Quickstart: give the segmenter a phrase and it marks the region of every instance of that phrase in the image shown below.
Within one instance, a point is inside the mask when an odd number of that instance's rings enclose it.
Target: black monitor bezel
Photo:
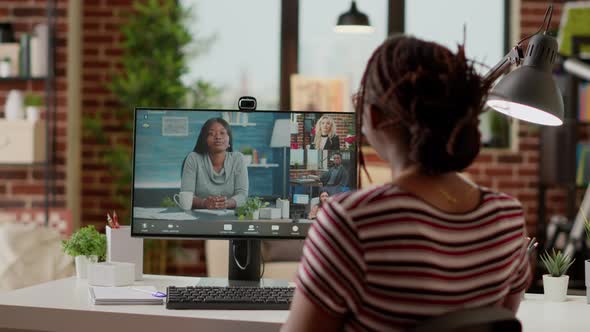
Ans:
[[[306,238],[307,232],[300,237],[288,236],[268,236],[238,235],[234,236],[209,234],[203,235],[193,234],[189,235],[175,234],[157,234],[135,233],[134,230],[133,204],[134,200],[135,178],[135,158],[136,136],[137,117],[138,111],[175,111],[198,112],[232,112],[255,113],[286,113],[290,114],[295,113],[334,114],[338,115],[345,114],[350,114],[354,116],[355,122],[355,129],[357,120],[355,112],[312,111],[274,110],[249,110],[227,109],[208,109],[186,108],[143,107],[137,107],[134,109],[133,126],[132,157],[131,201],[130,222],[132,237],[156,239],[193,240],[205,240],[209,239],[216,240],[300,240]],[[359,133],[355,133],[356,139],[355,143],[356,147],[356,170],[355,185],[358,190],[360,184],[360,165],[359,165],[361,149],[360,145],[361,141]],[[228,222],[235,222],[235,220],[228,220]]]

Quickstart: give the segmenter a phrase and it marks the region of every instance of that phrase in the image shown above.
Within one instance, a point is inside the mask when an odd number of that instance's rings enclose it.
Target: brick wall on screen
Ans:
[[[55,151],[54,160],[55,194],[55,207],[65,207],[65,185],[66,121],[67,110],[66,99],[67,86],[66,77],[66,68],[67,0],[58,0],[56,14],[56,77],[55,81],[57,101]],[[31,208],[44,206],[44,168],[27,166],[11,167],[0,165],[0,213],[3,209],[20,208]],[[0,5],[0,21],[12,23],[17,41],[22,33],[32,33],[34,25],[47,22],[46,16],[47,2],[38,0],[1,0]],[[21,90],[23,93],[30,92],[40,95],[45,96],[45,80],[25,81],[19,81],[5,80],[0,82],[0,118],[4,117],[4,105],[9,91],[13,89]],[[41,117],[45,120],[45,108],[44,105],[41,109]]]

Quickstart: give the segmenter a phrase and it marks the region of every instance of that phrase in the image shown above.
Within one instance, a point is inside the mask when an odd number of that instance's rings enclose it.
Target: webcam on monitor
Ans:
[[[244,111],[252,111],[256,110],[257,104],[257,102],[255,98],[250,96],[244,96],[239,98],[238,102],[238,106],[239,110]]]

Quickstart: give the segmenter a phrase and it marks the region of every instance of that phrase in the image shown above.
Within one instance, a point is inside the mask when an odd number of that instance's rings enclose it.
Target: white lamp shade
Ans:
[[[272,134],[270,143],[270,147],[275,148],[290,147],[291,123],[290,119],[279,119],[275,121]]]

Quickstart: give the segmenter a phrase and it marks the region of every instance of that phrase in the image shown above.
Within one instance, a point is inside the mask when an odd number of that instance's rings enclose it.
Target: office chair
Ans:
[[[409,330],[408,332],[428,332],[432,331],[445,332],[522,332],[522,327],[519,321],[512,312],[504,308],[494,307],[483,307],[485,308],[466,309],[450,312],[430,319]]]

